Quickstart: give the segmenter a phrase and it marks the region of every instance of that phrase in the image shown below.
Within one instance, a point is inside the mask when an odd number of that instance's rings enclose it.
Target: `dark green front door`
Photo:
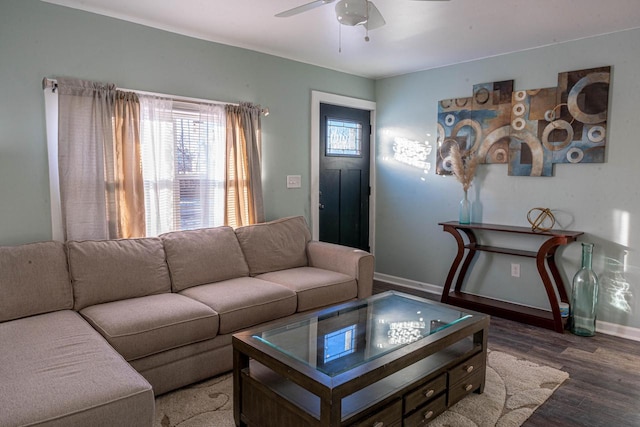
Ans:
[[[325,104],[320,104],[320,151],[319,202],[319,240],[354,247],[369,251],[369,206],[370,184],[369,180],[370,170],[370,111]]]

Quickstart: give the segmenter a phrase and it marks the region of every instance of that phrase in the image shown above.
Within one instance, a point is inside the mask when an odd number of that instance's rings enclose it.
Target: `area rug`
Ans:
[[[536,409],[550,397],[553,393],[569,376],[566,372],[520,359],[503,352],[490,351],[488,355],[488,364],[484,394],[471,394],[434,420],[430,425],[434,427],[517,427],[522,425]],[[232,404],[232,389],[233,383],[231,374],[227,374],[163,395],[156,399],[156,408],[155,427],[234,427]]]

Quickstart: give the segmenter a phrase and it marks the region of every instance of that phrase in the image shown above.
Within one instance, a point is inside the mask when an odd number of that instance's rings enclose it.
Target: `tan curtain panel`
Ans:
[[[140,225],[131,226],[132,210],[137,216],[140,204],[130,202],[131,196],[123,193],[142,194],[141,178],[127,178],[124,184],[122,177],[139,167],[139,142],[133,134],[138,133],[139,107],[135,107],[137,97],[118,93],[114,84],[94,82],[67,78],[57,78],[59,114],[58,132],[59,158],[59,171],[62,218],[65,240],[105,239],[134,236]],[[130,179],[140,182],[133,184],[128,183]],[[144,215],[141,228],[144,233]]]
[[[226,105],[226,130],[227,138],[226,147],[227,155],[225,224],[235,227],[264,222],[264,213],[261,176],[261,160],[260,156],[261,144],[261,133],[260,108],[251,104],[243,103],[239,105]]]
[[[141,237],[145,236],[145,208],[144,189],[140,148],[140,105],[137,94],[130,92],[117,91],[115,96],[114,115],[114,131],[115,162],[114,166],[115,192],[117,199],[115,216],[117,228],[116,235],[123,238]]]
[[[110,231],[106,198],[105,163],[105,145],[109,145],[113,139],[111,122],[115,85],[73,79],[57,78],[58,92],[59,116],[58,130],[59,160],[59,172],[62,216],[65,240],[100,239],[109,238]]]

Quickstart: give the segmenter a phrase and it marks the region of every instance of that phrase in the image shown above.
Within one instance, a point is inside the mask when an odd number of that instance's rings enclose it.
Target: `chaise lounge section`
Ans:
[[[97,241],[46,242],[0,249],[0,292],[7,297],[0,301],[0,374],[9,381],[0,382],[0,425],[152,425],[155,396],[230,370],[232,366],[231,335],[240,330],[297,313],[371,295],[374,265],[373,255],[360,250],[312,240],[304,217],[291,217],[267,223],[238,228],[222,227],[168,233],[158,237]]]
[[[152,425],[154,398],[151,386],[73,309],[72,289],[67,270],[67,262],[64,245],[58,241],[25,245],[14,248],[0,248],[0,289],[2,293],[0,300],[0,392],[0,426],[31,426],[36,425],[59,426],[133,426]]]

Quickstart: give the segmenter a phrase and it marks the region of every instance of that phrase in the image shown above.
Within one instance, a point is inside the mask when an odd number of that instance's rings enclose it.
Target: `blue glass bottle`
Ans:
[[[592,269],[592,256],[594,244],[590,243],[582,243],[582,268],[575,275],[573,279],[570,309],[570,330],[573,334],[581,336],[594,336],[596,327],[596,311],[598,291],[598,278]]]

